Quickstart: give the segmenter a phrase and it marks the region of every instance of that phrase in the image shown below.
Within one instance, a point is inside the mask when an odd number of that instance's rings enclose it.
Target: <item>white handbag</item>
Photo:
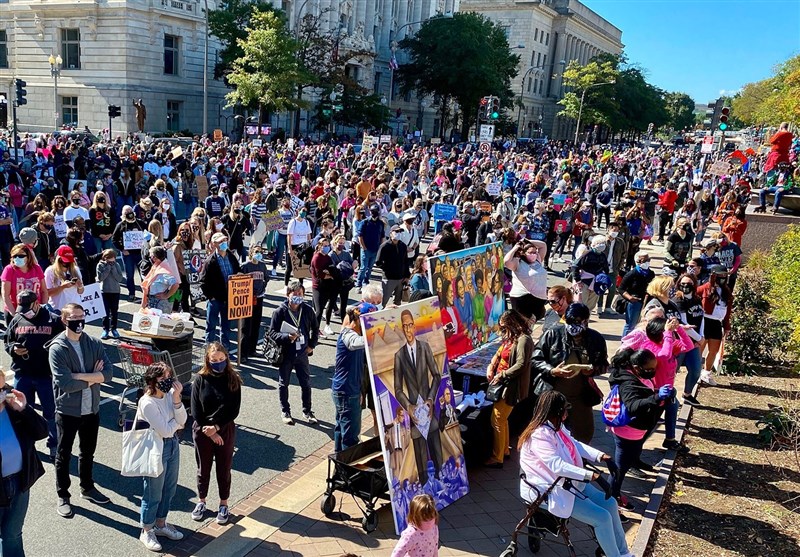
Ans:
[[[163,448],[163,439],[152,429],[147,421],[139,420],[137,411],[134,420],[125,422],[122,439],[122,458],[121,475],[127,477],[159,477],[163,472],[163,464],[162,460]]]

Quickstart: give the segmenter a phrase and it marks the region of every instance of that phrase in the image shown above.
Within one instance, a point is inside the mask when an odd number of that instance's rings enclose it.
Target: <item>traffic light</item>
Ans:
[[[497,97],[492,97],[491,102],[491,110],[489,116],[490,120],[495,120],[499,119],[500,113],[500,99]]]
[[[647,133],[648,136],[652,136],[654,129],[654,124],[652,123],[648,124]]]
[[[24,87],[28,84],[21,79],[15,79],[16,93],[16,102],[17,106],[22,106],[27,104],[27,100],[26,96],[28,91]]]
[[[723,107],[721,110],[721,114],[719,118],[719,130],[723,131],[727,130],[728,126],[728,120],[730,112],[730,107]]]
[[[119,106],[113,105],[109,105],[108,108],[108,114],[109,118],[113,118],[120,117],[121,115],[121,110]]]

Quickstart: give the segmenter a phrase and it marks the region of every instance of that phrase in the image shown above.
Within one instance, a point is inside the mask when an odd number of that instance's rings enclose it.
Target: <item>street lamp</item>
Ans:
[[[524,95],[525,81],[528,76],[532,71],[537,71],[549,67],[555,66],[557,63],[551,63],[538,66],[533,66],[528,69],[523,76],[521,84],[520,105],[517,127],[518,131],[518,136],[521,132],[522,111],[524,107]],[[558,64],[562,66],[562,72],[563,74],[563,69],[566,64],[566,60],[561,60]]]
[[[577,145],[578,141],[578,137],[580,128],[580,123],[582,115],[582,111],[586,92],[589,88],[594,87],[606,85],[610,85],[615,84],[615,80],[612,80],[608,82],[597,83],[588,85],[583,91],[581,97],[577,122],[575,136],[574,144]]]
[[[54,130],[59,130],[58,91],[58,79],[60,76],[61,66],[63,61],[61,56],[51,54],[48,59],[50,66],[50,71],[54,81],[54,119],[55,125]]]
[[[205,29],[204,52],[203,86],[203,125],[202,129],[203,135],[207,134],[208,128],[208,66],[209,44],[209,17],[208,0],[204,0],[204,21]]]

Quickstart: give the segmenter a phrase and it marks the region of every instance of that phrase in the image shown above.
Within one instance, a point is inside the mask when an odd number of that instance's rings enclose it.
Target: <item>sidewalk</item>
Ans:
[[[246,556],[253,557],[294,556],[300,557],[337,556],[347,553],[363,556],[389,556],[397,540],[388,502],[378,504],[378,529],[369,535],[361,527],[362,513],[351,496],[336,491],[335,512],[329,517],[324,516],[320,508],[327,472],[327,455],[334,451],[331,442],[266,484],[231,508],[231,524],[222,526],[210,522],[176,547],[170,555],[177,557],[205,557]],[[470,493],[440,513],[440,556],[478,555],[497,556],[506,548],[515,525],[526,513],[519,497],[519,476],[518,455],[515,451],[502,470],[474,467],[469,470]],[[631,519],[625,526],[629,546],[632,547],[655,484],[656,475],[643,480],[628,474],[623,490],[635,505],[636,509],[625,513]],[[618,349],[623,321],[621,316],[593,316],[590,326],[605,336],[610,356]],[[588,527],[576,521],[569,524],[571,536],[578,557],[594,557],[597,546]],[[646,442],[643,460],[655,465],[663,456],[663,427]],[[596,408],[594,447],[613,455],[613,438],[607,433]],[[551,536],[543,542],[537,556],[550,557],[566,554],[566,548],[558,545]],[[519,555],[531,555],[526,536],[519,536]],[[610,390],[606,378],[601,376],[596,382],[603,392]],[[675,384],[683,384],[681,375]]]

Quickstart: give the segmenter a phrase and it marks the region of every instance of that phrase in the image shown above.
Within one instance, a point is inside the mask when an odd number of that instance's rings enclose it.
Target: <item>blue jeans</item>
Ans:
[[[793,193],[791,189],[779,188],[774,186],[767,188],[762,188],[759,194],[760,203],[762,207],[765,207],[767,203],[767,193],[774,193],[774,199],[773,206],[776,210],[780,207],[782,199],[784,195]]]
[[[359,441],[359,436],[361,425],[361,416],[360,395],[351,396],[340,392],[332,391],[332,397],[335,408],[335,416],[334,435],[335,451],[338,452],[356,445]]]
[[[29,490],[19,493],[19,480],[17,474],[2,479],[10,503],[8,507],[0,508],[0,554],[4,557],[25,557],[23,545],[22,530],[29,503]]]
[[[38,395],[42,414],[47,422],[49,434],[47,442],[47,446],[53,448],[57,446],[57,438],[55,416],[55,407],[52,377],[35,377],[23,376],[17,375],[17,381],[16,388],[25,395],[25,397],[29,404],[33,404],[34,400],[34,393]]]
[[[377,251],[371,251],[366,249],[362,249],[360,259],[360,267],[355,286],[358,288],[365,284],[369,284],[369,278],[376,260],[377,255]]]
[[[275,252],[272,263],[273,269],[274,271],[277,267],[277,263],[281,261],[282,257],[283,257],[287,247],[287,234],[276,233],[276,241]]]
[[[618,474],[615,481],[612,485],[612,493],[614,497],[620,497],[621,487],[625,476],[631,467],[636,465],[640,458],[642,450],[646,437],[639,440],[632,440],[626,439],[613,435],[615,446],[614,460],[618,468]]]
[[[571,517],[594,528],[596,538],[606,557],[619,557],[629,551],[625,537],[625,532],[620,521],[618,507],[615,498],[605,499],[605,494],[589,483],[582,492],[586,499],[576,496]]]
[[[689,351],[679,354],[677,358],[678,370],[683,364],[687,370],[683,393],[687,394],[691,394],[699,379],[702,369],[702,360],[699,348],[696,347]]]
[[[170,509],[171,503],[177,488],[180,462],[179,443],[177,437],[163,439],[163,451],[162,455],[163,471],[160,476],[153,478],[143,477],[143,492],[140,515],[141,524],[143,528],[150,528],[159,520],[165,520]]]
[[[106,249],[114,249],[113,243],[111,237],[107,240],[102,240],[98,237],[94,237],[93,240],[96,248],[96,252],[99,253]]]
[[[227,304],[223,303],[218,300],[209,300],[207,303],[207,320],[205,338],[206,345],[219,339],[216,330],[218,325],[220,329],[219,340],[229,352],[231,347],[229,338],[230,328],[230,324],[228,318],[228,313]]]
[[[634,302],[629,302],[627,305],[625,315],[625,324],[622,331],[622,337],[624,337],[634,329],[639,321],[643,305],[641,301]]]
[[[128,252],[128,256],[123,254],[123,260],[126,277],[126,285],[130,296],[135,295],[135,287],[134,278],[137,271],[138,265],[141,260],[141,252],[134,250]]]

